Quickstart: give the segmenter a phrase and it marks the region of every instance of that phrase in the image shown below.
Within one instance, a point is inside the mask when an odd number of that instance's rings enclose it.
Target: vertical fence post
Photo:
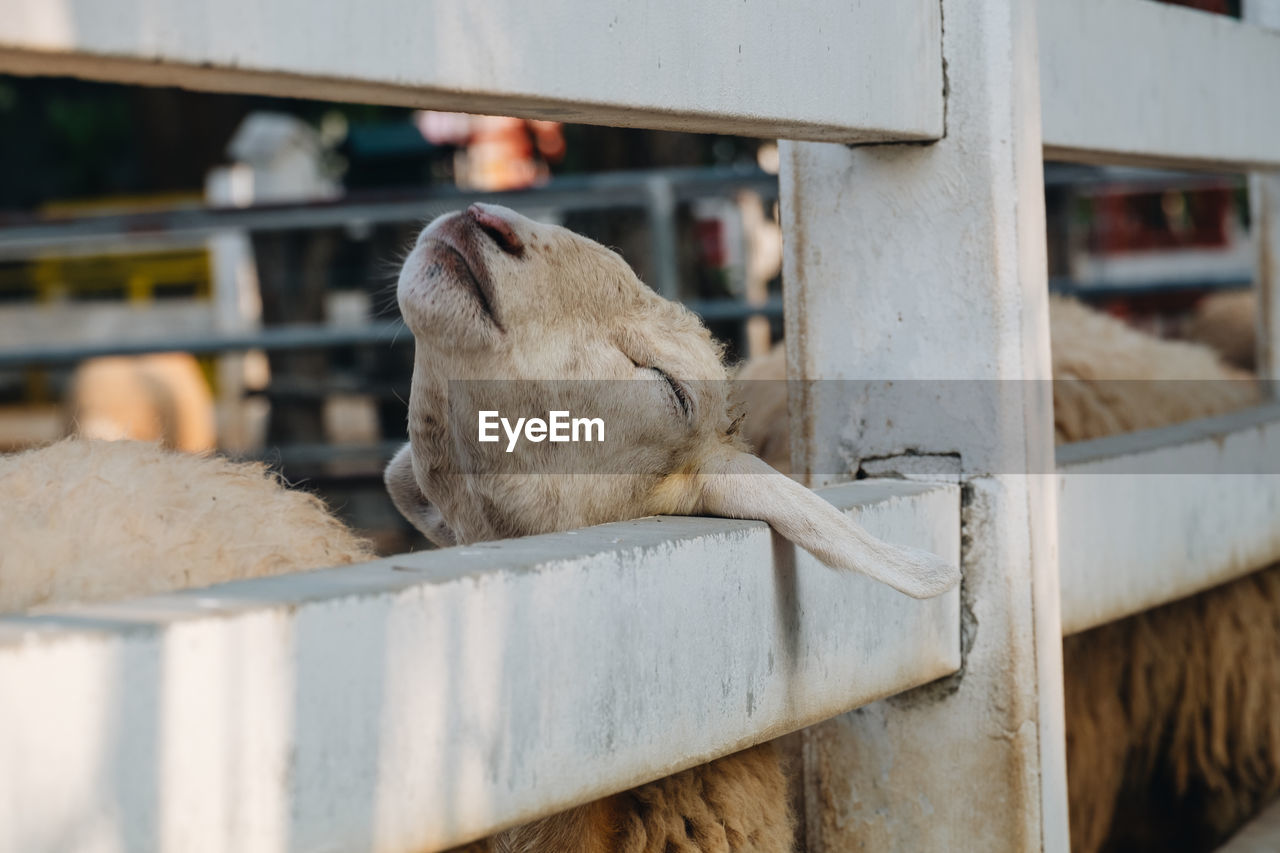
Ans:
[[[212,290],[211,299],[215,331],[220,335],[252,332],[261,329],[261,296],[251,238],[245,231],[225,230],[211,235],[206,242],[210,265]],[[219,355],[216,362],[217,421],[219,444],[224,450],[235,452],[250,451],[254,446],[253,413],[260,412],[269,404],[264,400],[254,400],[246,395],[246,370],[254,363],[265,373],[266,357],[261,350],[248,352],[227,352]],[[252,171],[242,163],[211,170],[206,179],[205,200],[214,207],[246,206],[252,202]]]
[[[1257,328],[1257,372],[1268,384],[1272,398],[1280,398],[1280,172],[1259,172],[1250,175],[1249,190],[1254,237],[1257,256],[1255,282],[1258,303]],[[1280,0],[1244,0],[1242,11],[1245,20],[1258,26],[1280,30]]]
[[[1255,246],[1257,254],[1255,280],[1258,308],[1257,323],[1257,371],[1259,376],[1267,381],[1272,398],[1280,398],[1280,173],[1255,173],[1250,175],[1249,186]]]
[[[1052,417],[1043,189],[1035,4],[1006,0],[943,0],[947,136],[936,144],[864,147],[787,143],[782,150],[787,348],[792,382],[793,469],[814,485],[854,473],[864,460],[906,454],[957,454],[965,493],[962,614],[964,661],[961,672],[938,683],[868,706],[806,731],[804,747],[807,849],[813,853],[850,850],[1068,850]],[[947,431],[927,409],[919,419],[873,395],[809,380],[889,380],[940,400],[933,415],[973,394],[989,399],[964,432]]]
[[[668,299],[677,300],[681,298],[677,222],[677,204],[675,194],[670,178],[663,174],[653,174],[644,183],[647,200],[647,218],[650,231],[650,245],[654,268],[652,284],[655,290]]]

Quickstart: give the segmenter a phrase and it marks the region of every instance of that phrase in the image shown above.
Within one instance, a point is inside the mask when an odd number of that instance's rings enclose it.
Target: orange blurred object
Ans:
[[[506,190],[530,187],[546,180],[550,175],[548,164],[562,159],[566,148],[561,123],[553,121],[530,120],[508,117],[426,111],[418,114],[417,124],[424,137],[433,144],[464,146],[466,153],[465,162],[457,168],[458,184],[481,190]]]

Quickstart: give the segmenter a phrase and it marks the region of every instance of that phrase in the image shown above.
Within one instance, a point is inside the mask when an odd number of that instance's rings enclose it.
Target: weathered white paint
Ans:
[[[947,138],[928,147],[885,146],[856,149],[808,144],[784,144],[781,192],[786,238],[785,271],[789,368],[794,379],[979,380],[993,392],[980,429],[957,436],[939,431],[937,413],[954,402],[960,411],[974,411],[968,400],[943,400],[915,419],[885,404],[893,395],[861,399],[855,413],[841,387],[793,383],[793,466],[813,481],[851,470],[863,459],[900,454],[958,454],[966,491],[963,601],[966,650],[962,677],[851,713],[806,732],[807,848],[812,853],[850,850],[1067,850],[1067,827],[1053,474],[1008,476],[1009,471],[1052,471],[1052,430],[1048,384],[1018,381],[1049,377],[1047,290],[1034,6],[1012,0],[944,0],[944,54],[948,77]],[[975,382],[931,384],[942,395],[971,393]],[[858,423],[857,444],[846,440]]]
[[[854,574],[833,572],[772,534],[762,522],[660,517],[573,532],[401,556],[363,566],[239,583],[141,600],[0,619],[0,849],[17,851],[426,850],[445,848],[502,826],[664,775],[953,672],[959,664],[959,593],[919,602]],[[959,488],[892,481],[865,481],[825,492],[878,536],[959,560]]]
[[[1280,0],[1243,0],[1241,4],[1241,17],[1252,24],[1273,30],[1280,31]]]
[[[1218,848],[1217,853],[1274,853],[1280,849],[1280,800],[1271,805],[1246,825],[1224,845]]]
[[[880,0],[870,3],[833,3],[817,0],[786,4],[717,0],[698,2],[523,2],[519,0],[370,0],[358,4],[301,0],[112,0],[7,0],[0,22],[0,72],[63,74],[138,83],[518,115],[607,124],[843,141],[937,138],[941,133],[943,109],[939,6],[936,0]]]
[[[1201,421],[1067,446],[1060,450],[1059,526],[1063,632],[1081,631],[1198,592],[1280,560],[1280,406],[1272,406]]]
[[[1045,157],[1086,162],[1226,167],[1280,166],[1280,105],[1274,83],[1280,79],[1280,34],[1226,17],[1144,0],[1039,0],[1041,76]]]

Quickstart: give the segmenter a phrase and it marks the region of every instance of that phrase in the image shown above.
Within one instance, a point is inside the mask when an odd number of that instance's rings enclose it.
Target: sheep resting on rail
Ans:
[[[1070,813],[1073,851],[1210,850],[1280,790],[1280,569],[1273,567],[1195,596],[1063,639]],[[1053,392],[1056,440],[1062,443],[1161,426],[1242,408],[1259,402],[1259,391],[1250,374],[1226,365],[1206,346],[1157,339],[1071,300],[1055,298],[1050,301],[1052,368],[1055,381]],[[742,433],[767,461],[784,471],[790,470],[786,385],[783,381],[746,381],[742,391],[749,410]],[[738,374],[740,380],[784,380],[786,350],[780,345],[765,356],[747,363]]]
[[[409,445],[386,471],[395,503],[431,538],[441,544],[556,530],[656,513],[704,513],[763,519],[831,565],[863,571],[915,596],[931,596],[955,587],[959,571],[931,554],[879,542],[820,498],[744,452],[728,407],[720,354],[694,315],[644,288],[617,255],[559,228],[538,225],[501,208],[477,207],[431,224],[408,259],[400,283],[400,302],[418,343]],[[0,519],[0,610],[12,612],[62,603],[115,599],[371,559],[371,549],[331,516],[315,497],[288,490],[262,466],[169,452],[151,444],[70,439],[45,448],[0,458],[0,497],[9,509]],[[785,853],[794,847],[785,778],[773,747],[767,744],[507,832],[492,841],[497,850]],[[609,471],[584,478],[579,471],[552,475],[467,471],[466,442],[449,443],[443,400],[446,379],[527,377],[628,381],[605,415],[621,436],[582,461]],[[493,383],[499,398],[468,401],[465,387],[456,389],[455,400],[519,408],[536,382]],[[512,455],[514,468],[537,462],[536,452]],[[569,385],[597,401],[598,382]]]
[[[958,583],[958,570],[930,554],[880,543],[819,497],[745,452],[727,398],[727,377],[718,348],[694,314],[643,286],[620,256],[561,227],[539,224],[501,207],[475,204],[463,213],[440,217],[423,231],[405,263],[397,286],[401,313],[417,341],[408,421],[410,441],[387,468],[386,481],[396,506],[426,537],[441,545],[550,532],[655,514],[704,514],[763,520],[831,566],[862,571],[916,597],[937,595]],[[794,843],[785,778],[772,745],[767,744],[495,836],[496,851],[660,853],[789,853]],[[607,423],[607,443],[573,445],[524,442],[507,454],[504,442],[484,445],[477,441],[478,411],[537,417],[550,411],[589,412]]]

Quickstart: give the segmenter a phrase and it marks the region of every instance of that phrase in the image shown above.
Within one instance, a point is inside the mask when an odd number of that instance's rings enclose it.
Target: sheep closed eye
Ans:
[[[687,389],[661,369],[651,365],[650,369],[666,382],[673,396],[678,409],[686,419],[691,418],[691,400]]]

